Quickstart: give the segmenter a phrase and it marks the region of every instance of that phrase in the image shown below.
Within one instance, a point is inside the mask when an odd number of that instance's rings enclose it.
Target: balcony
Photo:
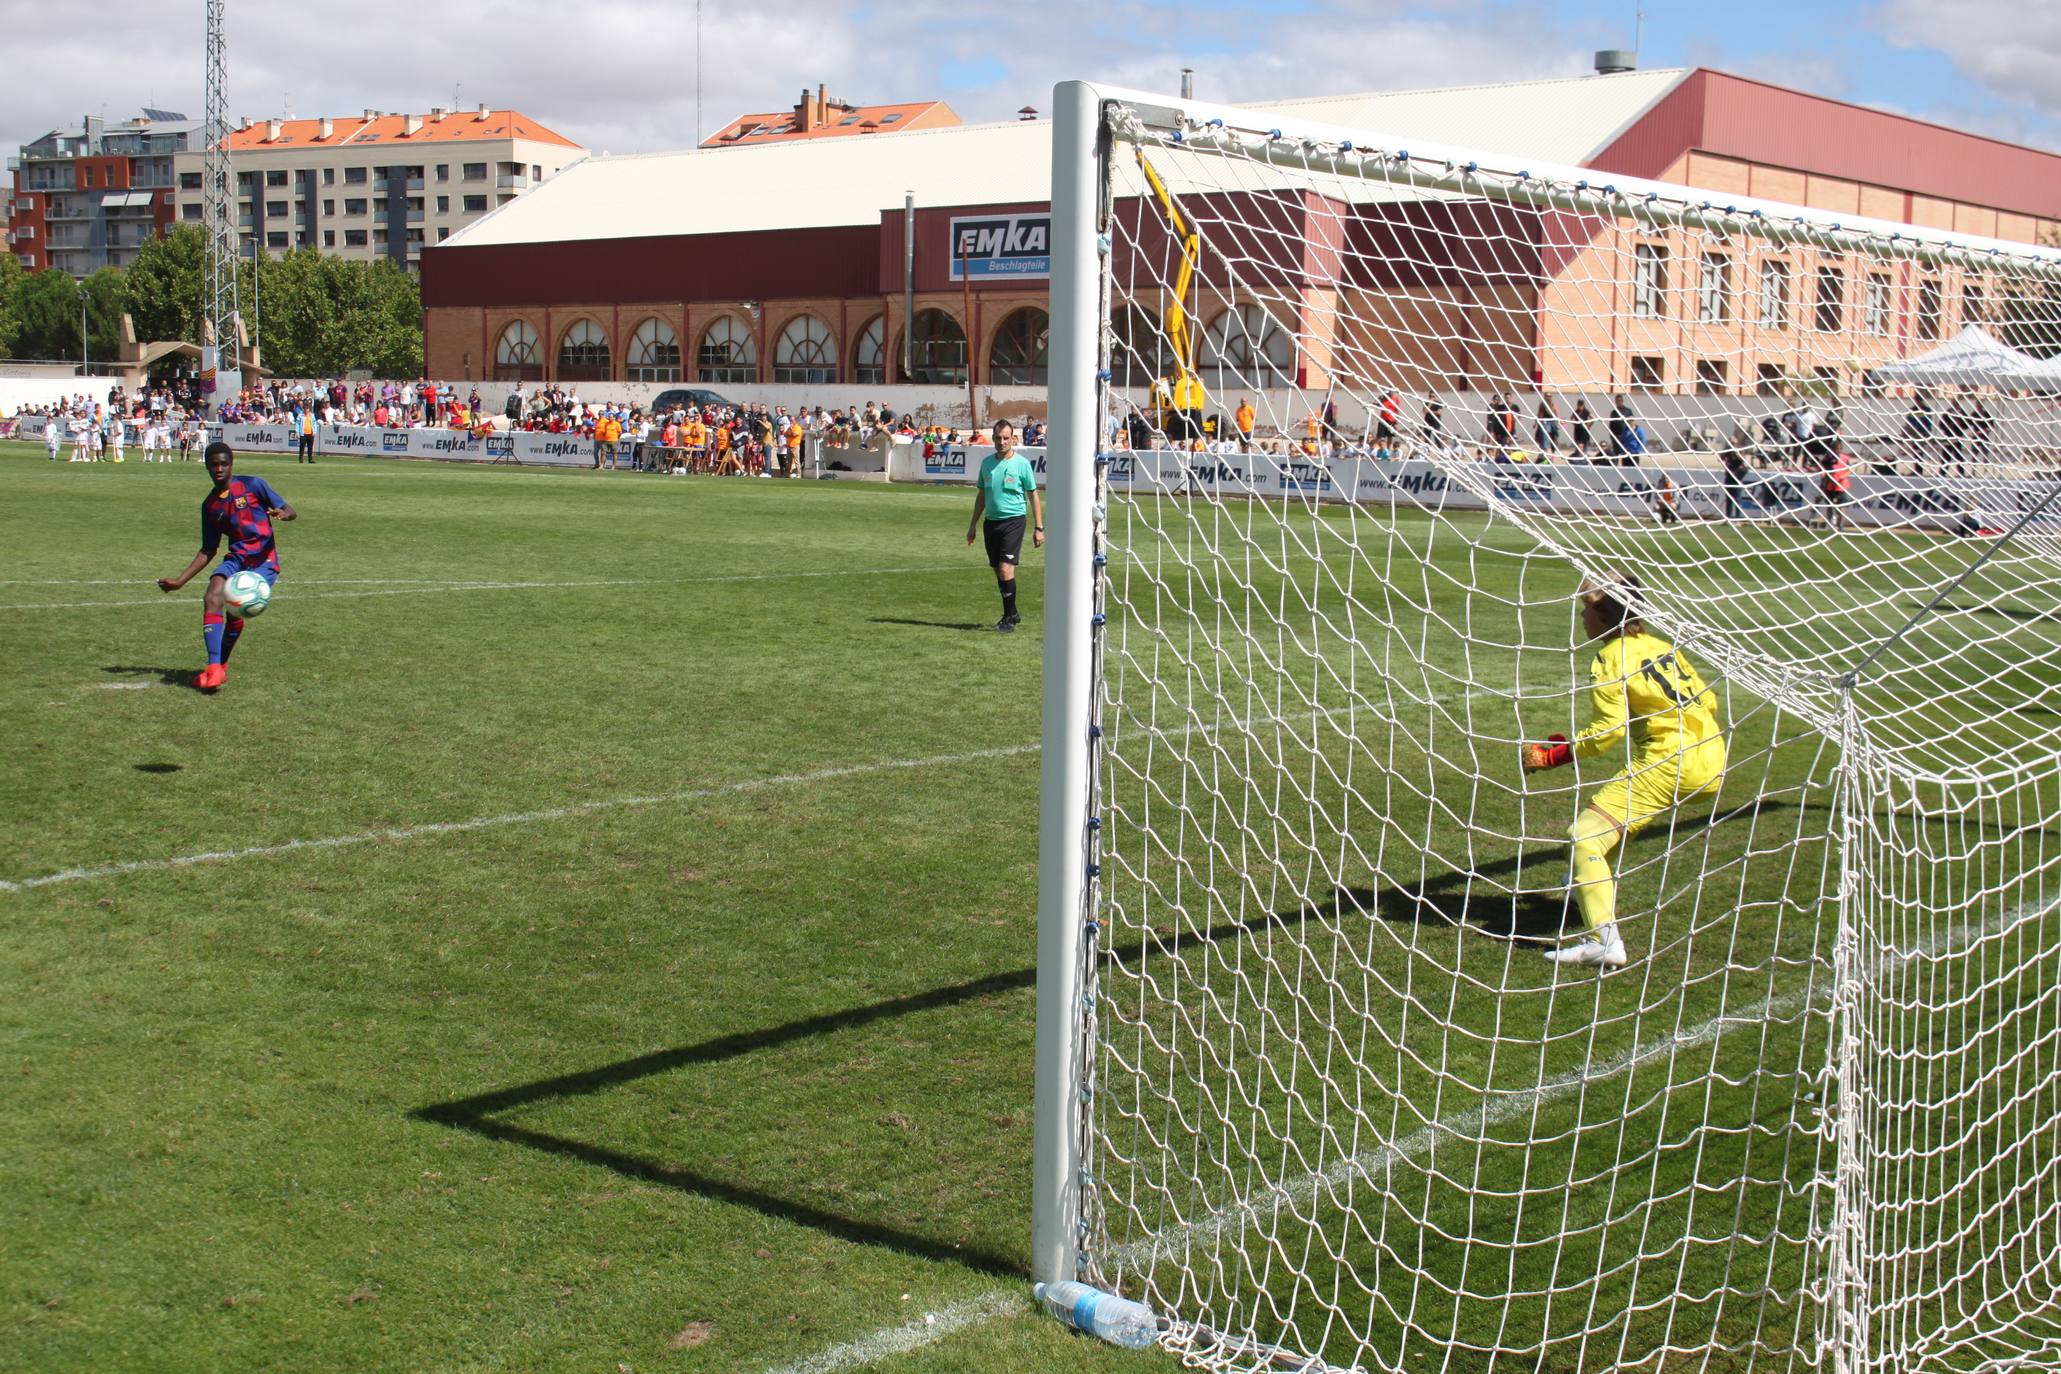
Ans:
[[[530,178],[525,174],[519,174],[501,173],[497,179],[497,188],[501,190],[520,190],[527,189],[530,185]]]
[[[410,223],[420,223],[424,221],[426,211],[420,208],[409,208],[406,213],[406,220]]]
[[[425,189],[425,179],[419,175],[405,179],[405,190],[410,193],[419,193]]]
[[[6,157],[5,170],[10,173],[19,171],[21,167],[21,158],[17,156]]]
[[[411,241],[405,245],[406,260],[410,262],[420,262],[425,243]]]
[[[46,220],[68,220],[87,221],[97,217],[97,206],[78,204],[62,204],[54,202],[46,209],[45,216]]]

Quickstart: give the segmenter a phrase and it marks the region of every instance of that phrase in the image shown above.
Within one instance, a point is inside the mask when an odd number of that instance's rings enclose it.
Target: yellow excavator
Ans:
[[[1207,391],[1192,365],[1193,343],[1186,306],[1200,254],[1200,236],[1181,215],[1161,178],[1140,148],[1136,154],[1139,165],[1168,222],[1171,233],[1180,244],[1181,258],[1165,320],[1171,347],[1173,378],[1158,377],[1151,388],[1155,427],[1172,443],[1183,444],[1199,436],[1213,435],[1217,425],[1210,414]]]

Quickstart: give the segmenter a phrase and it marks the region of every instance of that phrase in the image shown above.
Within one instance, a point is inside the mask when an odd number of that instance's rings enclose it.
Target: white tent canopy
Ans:
[[[1988,386],[2001,390],[2061,390],[2061,363],[2040,360],[2000,342],[1980,325],[1970,324],[1953,339],[1924,354],[1871,369],[1875,379],[1886,384]]]

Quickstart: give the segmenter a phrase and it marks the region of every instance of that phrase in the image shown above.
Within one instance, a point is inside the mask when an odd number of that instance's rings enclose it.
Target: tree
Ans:
[[[339,376],[360,369],[382,377],[419,376],[423,358],[419,285],[413,276],[388,261],[348,261],[305,247],[259,261],[238,262],[237,297],[247,333],[262,346],[262,361],[274,374],[297,377]],[[186,223],[140,247],[129,270],[104,269],[87,280],[90,359],[105,363],[115,356],[121,313],[130,313],[138,341],[200,340],[206,303],[206,240],[198,225]],[[0,355],[73,360],[79,356],[79,285],[64,272],[23,273],[16,259],[0,261]]]
[[[198,224],[181,223],[167,237],[150,240],[139,249],[127,271],[130,311],[138,340],[146,342],[177,340],[200,341],[204,311],[206,240]]]
[[[27,275],[18,258],[11,253],[0,254],[0,356],[12,356],[19,323],[15,310],[15,297]]]
[[[357,369],[388,377],[417,375],[422,359],[419,288],[414,278],[390,263],[344,260],[304,247],[263,262],[259,291],[262,313],[263,362],[276,373],[287,376],[337,376]]]
[[[80,283],[64,272],[48,270],[28,276],[13,295],[14,311],[18,324],[13,350],[17,357],[77,360],[80,356]],[[117,349],[120,317],[126,307],[127,295],[121,271],[106,267],[86,280],[89,361],[112,362]]]

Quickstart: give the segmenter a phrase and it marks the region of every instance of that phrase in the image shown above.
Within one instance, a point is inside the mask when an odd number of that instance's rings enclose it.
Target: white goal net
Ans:
[[[1077,775],[1048,760],[1043,920],[1077,927],[1075,946],[1044,936],[1040,1071],[1068,1071],[1041,1092],[1041,1263],[1145,1302],[1169,1322],[1162,1342],[1197,1366],[1226,1370],[2061,1369],[2061,408],[2061,268],[2055,254],[1365,136],[1082,87],[1081,193],[1055,192],[1056,251],[1081,255],[1089,283],[1055,281],[1053,503],[1086,526],[1056,542],[1047,746],[1081,754]],[[1576,593],[1606,587],[1660,649],[1591,668],[1623,621],[1592,640]],[[1521,747],[1581,733],[1614,685],[1632,720],[1585,743],[1571,765],[1525,772]],[[1715,721],[1723,767],[1692,767],[1695,717]],[[1623,965],[1554,962],[1608,933]],[[1571,844],[1600,810],[1602,871]],[[1640,716],[1655,689],[1682,708]]]

